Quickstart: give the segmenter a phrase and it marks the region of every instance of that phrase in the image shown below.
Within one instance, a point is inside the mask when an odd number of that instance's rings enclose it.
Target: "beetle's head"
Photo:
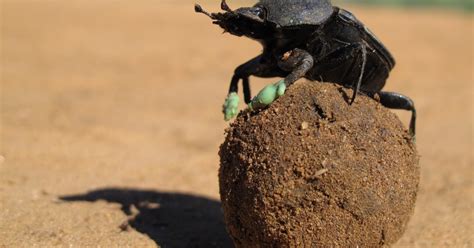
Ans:
[[[209,13],[203,9],[200,5],[196,4],[195,9],[196,12],[205,14],[213,20],[213,23],[219,25],[225,31],[237,36],[246,36],[253,39],[262,40],[267,37],[270,27],[266,20],[266,9],[261,6],[257,5],[253,7],[245,7],[234,10],[230,9],[225,0],[222,0],[220,8],[226,12],[220,13]]]

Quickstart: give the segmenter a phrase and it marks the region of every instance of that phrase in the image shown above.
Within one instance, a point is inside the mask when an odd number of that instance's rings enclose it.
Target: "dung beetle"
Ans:
[[[210,13],[206,11],[199,5],[195,4],[195,11],[207,15],[226,32],[238,36],[245,36],[261,43],[263,47],[262,54],[237,67],[231,80],[229,93],[224,104],[223,110],[226,121],[237,115],[239,98],[237,94],[239,81],[242,80],[244,99],[251,109],[259,109],[271,104],[275,99],[284,94],[286,88],[302,77],[313,81],[332,82],[354,90],[348,104],[353,103],[358,93],[363,93],[373,98],[378,98],[382,105],[388,108],[410,110],[412,114],[409,128],[409,132],[414,138],[415,132],[416,112],[413,101],[408,97],[398,93],[382,91],[389,74],[395,64],[395,60],[387,49],[373,33],[349,11],[333,6],[329,0],[261,0],[252,7],[244,7],[233,10],[222,0],[221,5],[222,13]],[[249,81],[249,76],[254,76],[266,78],[273,77],[280,77],[285,78],[262,89],[257,96],[252,99],[250,90]]]

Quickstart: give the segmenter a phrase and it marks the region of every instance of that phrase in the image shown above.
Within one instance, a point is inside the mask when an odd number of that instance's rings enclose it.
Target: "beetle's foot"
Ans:
[[[239,97],[237,93],[233,92],[228,95],[223,106],[223,110],[224,116],[225,121],[228,121],[235,117],[238,113]]]
[[[254,97],[248,106],[251,110],[255,110],[262,109],[274,102],[276,99],[284,94],[286,90],[286,85],[284,80],[283,79],[277,82],[278,83],[268,85],[261,90],[258,94],[258,95]]]

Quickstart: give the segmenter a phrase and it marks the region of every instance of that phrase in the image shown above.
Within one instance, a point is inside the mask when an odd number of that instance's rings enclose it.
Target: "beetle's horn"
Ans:
[[[203,13],[204,14],[212,19],[215,19],[212,15],[203,9],[199,4],[195,4],[195,12],[199,13]]]
[[[233,9],[232,11],[228,5],[227,6],[226,0],[222,0],[221,3],[221,9],[227,12],[229,12],[233,13]]]

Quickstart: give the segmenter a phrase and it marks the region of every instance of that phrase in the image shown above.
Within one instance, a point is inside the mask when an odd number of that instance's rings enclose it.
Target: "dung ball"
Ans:
[[[401,237],[413,212],[420,178],[420,172],[415,144],[396,115],[369,97],[359,95],[353,105],[348,105],[352,91],[330,83],[299,82],[288,89],[286,93],[266,109],[259,112],[243,111],[228,129],[225,141],[220,148],[220,160],[219,181],[223,212],[228,231],[237,247],[379,247],[392,244]]]

